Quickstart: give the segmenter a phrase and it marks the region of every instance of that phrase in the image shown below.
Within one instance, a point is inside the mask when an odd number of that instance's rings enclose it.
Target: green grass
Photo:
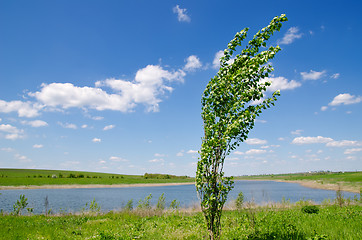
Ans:
[[[269,175],[242,176],[236,177],[236,179],[243,180],[282,180],[297,181],[304,180],[315,181],[321,184],[340,184],[343,186],[347,186],[352,187],[358,189],[362,187],[362,171],[357,171],[355,172],[328,172],[306,173],[285,174]]]
[[[90,172],[69,171],[57,170],[47,170],[25,169],[0,169],[0,186],[20,186],[27,185],[25,186],[34,185],[38,186],[45,185],[60,185],[79,184],[83,185],[90,184],[104,184],[108,185],[117,184],[129,184],[152,183],[170,183],[193,182],[195,179],[185,176],[178,176],[163,174],[146,174],[142,176],[140,175],[128,175],[114,174]]]
[[[204,225],[203,215],[199,212],[192,213],[172,211],[160,212],[151,210],[147,211],[125,211],[116,213],[112,212],[98,215],[88,214],[53,216],[36,215],[30,216],[18,216],[4,215],[0,216],[0,222],[1,230],[0,239],[122,239],[207,239],[207,232]],[[264,207],[244,209],[240,211],[225,211],[222,218],[222,239],[333,239],[362,239],[362,207],[358,205],[352,205],[343,207],[331,206],[321,206],[318,213],[310,214],[303,212],[300,205],[289,208],[268,208]]]

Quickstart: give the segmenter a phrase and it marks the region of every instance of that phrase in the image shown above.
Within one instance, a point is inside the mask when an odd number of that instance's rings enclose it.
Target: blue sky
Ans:
[[[362,41],[362,3],[355,1],[176,1],[169,0],[151,1],[15,1],[0,1],[0,168],[24,168],[82,170],[128,174],[163,173],[194,176],[203,131],[200,100],[207,83],[218,72],[218,58],[237,31],[249,26],[249,39],[275,16],[285,13],[289,20],[269,41],[270,46],[279,44],[282,49],[272,62],[275,71],[268,80],[272,82],[271,90],[280,89],[281,95],[275,106],[263,112],[246,141],[225,160],[226,175],[236,175],[327,170],[336,171],[362,170],[362,115],[361,50],[359,46]]]

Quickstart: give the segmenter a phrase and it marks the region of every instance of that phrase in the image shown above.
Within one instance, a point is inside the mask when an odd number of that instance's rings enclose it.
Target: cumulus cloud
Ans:
[[[335,79],[339,78],[340,74],[338,73],[336,73],[332,75],[331,74],[330,78]]]
[[[69,123],[64,123],[58,122],[58,124],[64,128],[72,129],[76,130],[74,129],[77,129],[77,126],[75,124]]]
[[[316,137],[297,137],[293,139],[292,144],[300,144],[298,145],[307,144],[326,143],[332,142],[334,140],[331,138],[319,136]]]
[[[266,150],[260,149],[251,149],[247,151],[246,150],[245,154],[248,155],[263,154],[267,152]]]
[[[33,127],[43,127],[48,126],[48,123],[44,121],[40,120],[35,120],[33,121],[21,121],[21,123],[25,125],[29,125]]]
[[[125,159],[120,157],[112,156],[108,159],[111,161],[116,162],[127,162],[129,161]]]
[[[163,69],[161,66],[149,65],[148,66],[138,71],[133,82],[123,80],[114,78],[96,82],[96,87],[106,86],[117,92],[115,101],[110,101],[109,104],[96,110],[103,110],[107,109],[116,110],[123,112],[131,111],[137,104],[143,104],[147,107],[147,111],[157,112],[159,109],[159,103],[162,101],[161,98],[166,92],[172,92],[173,88],[165,84],[168,82],[182,82],[184,81],[183,77],[186,75],[184,71],[180,70],[171,72]]]
[[[104,127],[103,130],[105,131],[113,129],[115,126],[116,125],[108,125]]]
[[[358,96],[352,95],[348,93],[343,93],[345,94],[340,94],[335,97],[334,98],[329,104],[331,106],[346,105],[354,104],[362,102],[362,96]]]
[[[196,55],[193,55],[189,56],[186,60],[185,59],[186,63],[184,67],[184,70],[187,71],[193,71],[202,67],[202,64],[198,57]]]
[[[301,129],[293,131],[292,130],[291,134],[296,135],[300,135],[303,131],[304,130],[299,130]]]
[[[92,142],[97,143],[101,142],[101,139],[97,138],[93,138],[92,141]]]
[[[153,163],[163,163],[164,161],[164,159],[151,159],[153,160],[149,160],[148,162]]]
[[[279,42],[279,44],[286,44],[286,45],[290,44],[296,40],[302,37],[302,33],[299,33],[299,28],[297,27],[292,27],[288,29],[288,30],[284,36]]]
[[[267,144],[267,141],[265,140],[260,139],[256,138],[249,138],[245,140],[245,144],[246,143],[250,145],[260,145]]]
[[[271,84],[267,89],[267,91],[272,92],[279,90],[291,90],[301,86],[301,83],[298,82],[294,80],[287,81],[289,80],[283,77],[269,77],[264,79],[260,82],[271,82]]]
[[[358,146],[362,146],[362,142],[360,141],[344,140],[340,140],[342,141],[331,141],[326,144],[327,147],[349,147]]]
[[[34,143],[33,148],[40,149],[38,148],[43,148],[43,145],[41,144],[35,144]]]
[[[5,135],[5,139],[11,140],[15,140],[24,138],[23,131],[24,133],[24,131],[17,128],[9,124],[0,124],[0,132],[4,132],[8,134]]]
[[[362,148],[353,148],[351,149],[346,149],[344,153],[345,154],[352,154],[362,151]]]
[[[196,150],[190,150],[186,152],[189,154],[195,154],[199,152]]]
[[[0,112],[4,113],[17,112],[19,117],[26,117],[30,118],[35,117],[39,115],[39,110],[43,108],[40,104],[36,103],[17,101],[12,101],[8,102],[1,100],[0,101]]]
[[[321,111],[325,111],[329,108],[326,106],[322,106],[321,109]]]
[[[187,9],[183,9],[178,6],[180,5],[176,5],[173,9],[173,11],[176,15],[177,13],[178,21],[181,22],[190,22],[191,20],[191,19],[187,14]]]
[[[23,155],[17,154],[14,155],[15,159],[16,159],[23,163],[29,162],[33,161],[27,157]]]
[[[320,72],[311,70],[309,71],[311,72],[303,72],[299,73],[301,74],[303,80],[317,80],[324,76],[324,74],[327,72],[324,70]]]

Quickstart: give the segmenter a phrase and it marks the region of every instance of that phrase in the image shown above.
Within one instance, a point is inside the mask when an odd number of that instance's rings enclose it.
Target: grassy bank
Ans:
[[[112,212],[105,214],[87,214],[52,216],[37,215],[31,216],[16,216],[6,215],[0,216],[1,234],[0,239],[207,239],[207,233],[204,226],[203,215],[199,212],[165,211],[147,210],[149,211],[125,211],[116,213]],[[270,208],[262,207],[239,210],[225,211],[222,218],[222,239],[354,239],[362,239],[362,206],[354,205],[340,207],[334,206],[319,206],[319,213],[304,213],[301,206]]]
[[[323,188],[331,188],[338,189],[340,186],[342,190],[352,190],[355,192],[359,192],[362,187],[362,174],[361,170],[356,172],[320,172],[306,173],[284,174],[257,175],[251,176],[239,176],[234,179],[241,180],[262,180],[285,181],[290,181],[307,182],[314,183],[316,187]]]
[[[37,186],[48,185],[72,185],[76,184],[79,185],[100,184],[104,185],[125,184],[136,184],[159,183],[172,183],[193,182],[195,179],[185,176],[177,176],[165,174],[154,174],[134,175],[128,175],[114,174],[89,172],[54,170],[19,169],[0,169],[0,186],[28,186],[33,185]]]

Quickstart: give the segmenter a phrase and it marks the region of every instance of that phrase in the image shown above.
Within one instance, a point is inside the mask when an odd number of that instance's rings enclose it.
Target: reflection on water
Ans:
[[[45,209],[45,200],[47,196],[49,204],[48,209],[52,209],[53,212],[75,212],[80,211],[85,207],[86,203],[90,203],[94,199],[101,207],[101,211],[119,210],[126,205],[129,200],[133,199],[134,207],[137,206],[138,201],[144,198],[151,193],[152,195],[151,204],[156,205],[159,196],[163,193],[166,198],[166,206],[170,205],[171,201],[175,199],[180,202],[180,207],[189,207],[200,204],[196,193],[195,185],[181,185],[177,186],[140,187],[120,188],[70,189],[39,189],[17,190],[0,190],[0,209],[6,212],[11,212],[14,204],[21,194],[24,194],[29,203],[28,207],[34,208],[34,214],[44,213]],[[335,191],[307,188],[295,183],[288,183],[268,181],[235,181],[234,189],[229,193],[228,200],[235,199],[240,191],[242,191],[246,201],[253,201],[259,204],[267,202],[279,202],[283,199],[290,200],[290,202],[294,202],[304,199],[309,199],[320,204],[325,199],[334,199],[336,195]],[[347,192],[343,192],[344,196],[353,198],[355,194]]]

